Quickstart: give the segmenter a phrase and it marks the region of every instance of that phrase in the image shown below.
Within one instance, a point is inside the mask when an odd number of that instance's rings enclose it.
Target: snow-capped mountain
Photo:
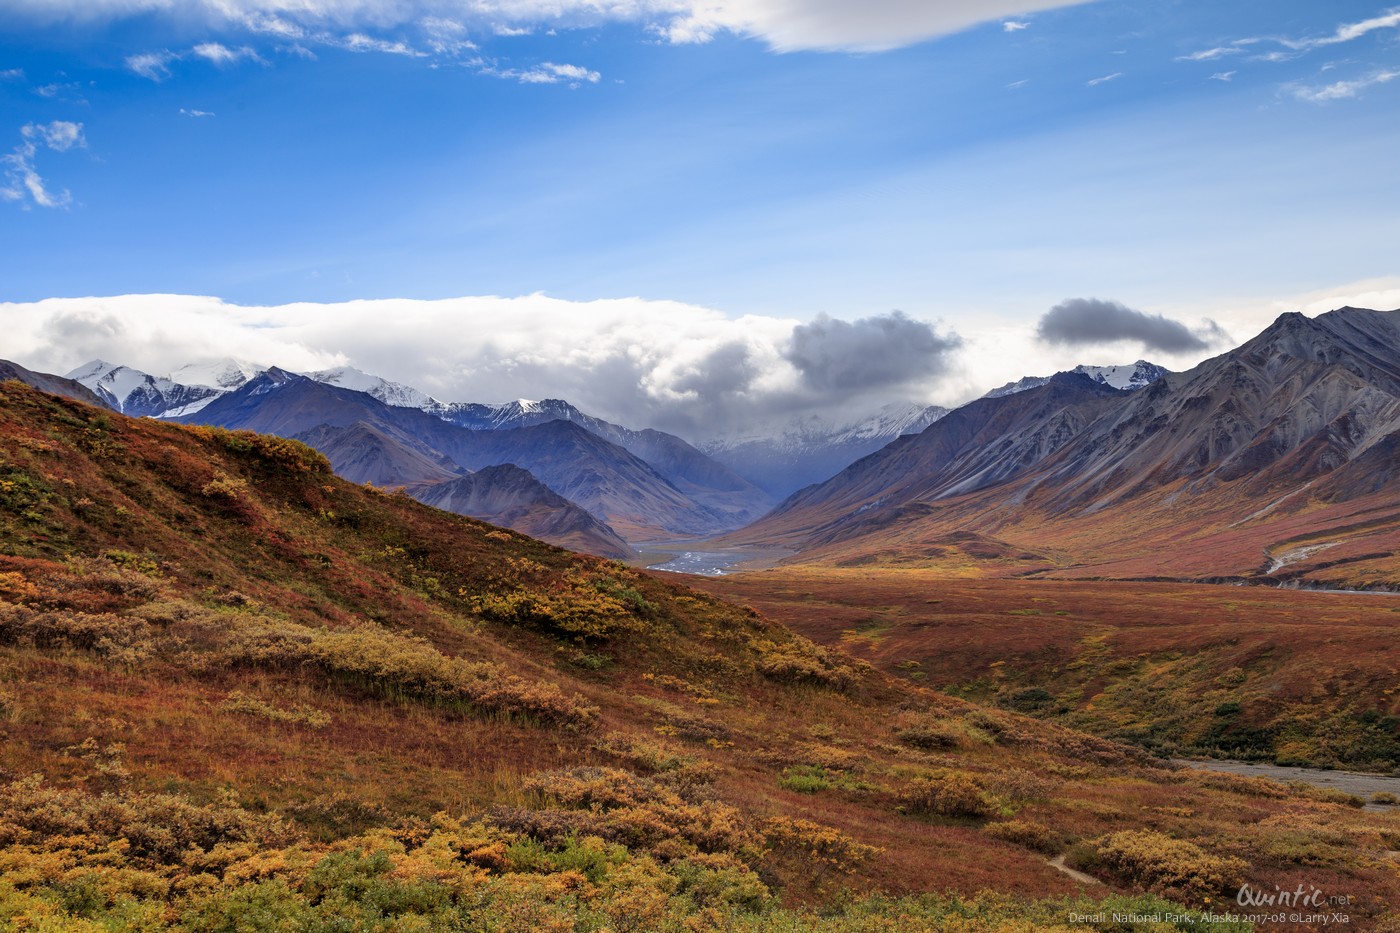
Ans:
[[[415,388],[374,375],[349,366],[335,368],[304,374],[318,382],[367,394],[388,405],[395,407],[414,408],[440,415],[451,407]]]
[[[1108,366],[1079,365],[1068,371],[1086,375],[1098,383],[1119,389],[1134,390],[1145,387],[1169,372],[1165,367],[1140,359],[1136,363]],[[985,394],[984,398],[998,398],[1046,385],[1051,377],[1027,376],[992,390]]]
[[[178,382],[169,377],[157,377],[129,367],[94,359],[66,374],[66,378],[74,380],[89,388],[113,409],[132,416],[161,416],[173,410],[194,411],[225,391],[205,385],[191,385]]]
[[[919,433],[947,413],[948,409],[912,402],[894,402],[867,416],[853,420],[834,421],[814,414],[783,423],[764,425],[740,434],[713,438],[699,445],[701,450],[773,495],[784,496],[802,487],[828,478],[851,463],[878,450],[899,436]]]
[[[224,391],[230,391],[238,388],[257,375],[265,371],[268,367],[232,358],[224,358],[209,361],[186,364],[170,374],[169,379],[178,384],[189,386],[204,386]]]

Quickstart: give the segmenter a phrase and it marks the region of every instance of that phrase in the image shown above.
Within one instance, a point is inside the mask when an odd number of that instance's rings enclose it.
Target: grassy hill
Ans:
[[[329,930],[1080,929],[1070,915],[1105,913],[1087,928],[1241,929],[1225,922],[1115,923],[1112,911],[1161,914],[1226,906],[1241,882],[1268,891],[1304,883],[1350,898],[1354,923],[1384,922],[1400,888],[1388,854],[1400,846],[1400,821],[1312,789],[1172,769],[1126,746],[930,691],[810,642],[750,610],[608,561],[586,557],[335,478],[321,455],[286,439],[129,419],[4,382],[0,396],[0,925],[23,930]],[[1058,855],[1097,880],[1086,885],[1048,863]]]

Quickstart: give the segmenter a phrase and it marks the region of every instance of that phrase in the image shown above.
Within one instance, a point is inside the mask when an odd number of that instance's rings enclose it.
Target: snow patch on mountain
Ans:
[[[1068,371],[1086,375],[1098,383],[1122,390],[1135,390],[1147,386],[1169,372],[1165,367],[1143,360],[1129,364],[1102,366],[1079,365]],[[1051,377],[1027,376],[992,390],[985,394],[984,398],[999,398],[1043,386],[1049,382]]]
[[[100,360],[93,360],[75,369],[67,377],[85,385],[116,410],[132,416],[160,416],[170,409],[207,401],[222,392],[209,386],[180,384],[168,377],[157,377],[133,368]]]
[[[358,392],[363,392],[392,407],[414,408],[437,414],[447,407],[444,403],[415,388],[364,372],[353,367],[345,366],[306,374],[310,378],[318,382]]]
[[[186,364],[170,374],[169,379],[175,383],[188,386],[204,386],[225,391],[231,391],[238,388],[268,368],[249,362],[232,358],[222,358],[214,360]]]

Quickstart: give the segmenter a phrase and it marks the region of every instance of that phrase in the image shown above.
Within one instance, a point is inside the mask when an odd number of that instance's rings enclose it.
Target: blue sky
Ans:
[[[727,322],[763,318],[790,329],[823,313],[847,322],[902,313],[964,343],[930,362],[930,378],[875,387],[954,401],[993,379],[1076,357],[1153,354],[1130,337],[1053,351],[1033,342],[1035,320],[1059,301],[1093,295],[1198,327],[1208,317],[1242,340],[1264,317],[1308,296],[1399,289],[1400,8],[1374,2],[1152,0],[1059,5],[1049,0],[876,0],[858,5],[822,0],[617,0],[610,2],[401,0],[0,0],[0,299],[35,315],[39,299],[159,293],[212,296],[238,306],[545,293],[569,303],[635,297],[693,305]]]

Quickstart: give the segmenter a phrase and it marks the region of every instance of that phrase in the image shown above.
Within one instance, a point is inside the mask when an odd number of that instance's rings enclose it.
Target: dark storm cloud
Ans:
[[[1037,326],[1037,336],[1042,342],[1064,345],[1097,344],[1123,340],[1140,342],[1146,349],[1169,353],[1180,353],[1207,349],[1211,346],[1228,340],[1228,335],[1213,321],[1208,320],[1195,331],[1180,322],[1134,310],[1116,301],[1093,298],[1073,298],[1057,304],[1042,316]]]
[[[751,356],[748,345],[736,341],[717,348],[696,365],[678,376],[671,387],[680,392],[693,392],[702,398],[715,398],[747,390],[759,371]]]
[[[946,369],[949,355],[963,344],[956,334],[939,335],[931,324],[910,319],[898,310],[889,314],[847,322],[820,315],[810,323],[796,326],[784,357],[798,370],[806,387],[819,391],[855,391],[903,384],[937,375]]]

